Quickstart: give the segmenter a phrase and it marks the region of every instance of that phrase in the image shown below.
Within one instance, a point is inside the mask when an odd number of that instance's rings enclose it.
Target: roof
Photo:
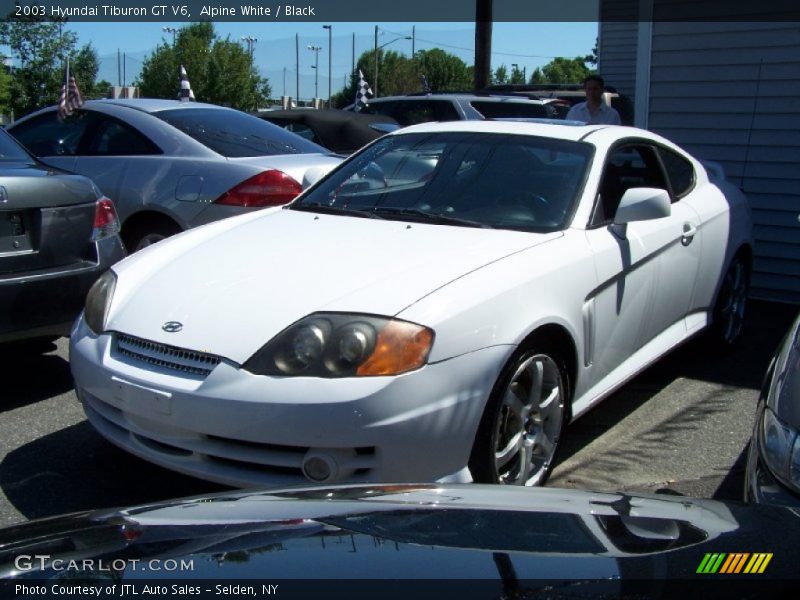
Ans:
[[[133,98],[125,99],[122,98],[118,99],[107,99],[91,100],[86,102],[87,105],[98,104],[104,104],[129,107],[150,113],[164,110],[180,108],[190,109],[197,108],[207,108],[233,110],[218,105],[198,102],[182,102],[177,100],[146,98]]]
[[[649,132],[633,128],[617,126],[576,124],[572,122],[562,124],[555,120],[550,122],[518,120],[500,121],[455,121],[436,123],[424,123],[407,127],[389,135],[402,135],[406,133],[451,132],[501,133],[508,134],[541,136],[572,141],[581,141],[590,133],[606,129],[619,130],[620,137],[627,136],[634,134],[650,138],[654,137]]]

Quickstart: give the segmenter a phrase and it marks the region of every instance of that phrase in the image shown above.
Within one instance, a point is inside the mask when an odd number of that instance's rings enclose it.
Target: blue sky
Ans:
[[[237,41],[246,36],[258,38],[254,46],[254,59],[261,74],[269,78],[275,95],[296,95],[296,66],[295,33],[300,36],[300,98],[305,99],[314,96],[314,52],[307,49],[309,45],[320,47],[318,88],[320,97],[328,97],[328,32],[318,23],[218,22],[214,24],[218,35]],[[492,67],[515,63],[529,75],[535,67],[545,64],[557,56],[581,56],[589,53],[594,46],[598,28],[597,23],[589,22],[555,23],[551,22],[530,23],[495,23],[493,28]],[[162,31],[163,26],[182,27],[184,23],[104,23],[70,22],[66,27],[79,35],[79,44],[92,42],[101,60],[100,77],[116,85],[123,75],[122,61],[117,61],[117,51],[125,55],[124,68],[125,83],[131,84],[145,58],[160,44],[172,40],[172,34]],[[474,61],[474,26],[470,23],[379,23],[379,45],[399,37],[386,48],[410,55],[412,42],[401,38],[411,35],[415,27],[416,50],[440,48],[458,56],[471,65]],[[331,72],[333,93],[339,90],[351,68],[354,33],[356,57],[374,46],[374,23],[343,23],[332,23],[333,47]]]

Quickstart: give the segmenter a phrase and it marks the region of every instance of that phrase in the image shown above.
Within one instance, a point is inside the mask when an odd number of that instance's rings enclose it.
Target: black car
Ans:
[[[777,351],[768,369],[758,402],[755,425],[748,451],[745,484],[745,500],[755,503],[777,504],[800,507],[800,316],[799,314]]]
[[[381,115],[371,115],[335,109],[294,109],[292,110],[269,110],[253,114],[262,119],[284,128],[338,154],[351,154],[363,146],[389,132],[399,128],[399,124],[394,119]]]
[[[24,340],[54,338],[68,334],[72,323],[83,308],[86,295],[95,280],[113,264],[125,256],[125,251],[118,235],[119,223],[113,202],[102,194],[92,181],[85,177],[64,172],[44,165],[35,159],[4,130],[0,130],[0,343]]]
[[[293,488],[279,490],[231,492],[119,510],[102,510],[36,521],[0,530],[0,590],[21,597],[37,593],[117,596],[150,595],[204,598],[242,596],[293,598],[591,598],[670,598],[687,589],[709,598],[714,591],[729,591],[725,597],[765,597],[782,590],[793,590],[797,575],[795,547],[800,533],[799,515],[781,507],[752,507],[685,498],[506,486],[408,484]]]

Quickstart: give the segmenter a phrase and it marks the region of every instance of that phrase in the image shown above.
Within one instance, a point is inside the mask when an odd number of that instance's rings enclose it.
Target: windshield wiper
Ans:
[[[485,223],[453,216],[436,213],[427,212],[420,209],[412,208],[376,207],[371,210],[385,217],[399,216],[397,217],[409,217],[422,222],[437,224],[445,224],[471,227],[482,228],[493,228]]]
[[[329,205],[318,203],[311,203],[309,204],[303,203],[301,204],[286,205],[286,209],[337,215],[352,216],[367,218],[375,218],[382,219],[383,217],[372,211],[349,208]]]

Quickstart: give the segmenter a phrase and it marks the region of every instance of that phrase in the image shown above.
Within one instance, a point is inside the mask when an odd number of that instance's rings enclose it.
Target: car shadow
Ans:
[[[0,464],[0,486],[9,503],[28,519],[32,519],[76,511],[132,505],[187,496],[218,492],[229,488],[179,474],[148,463],[120,450],[99,436],[86,420],[36,440],[10,452]]]
[[[53,353],[57,350],[56,342],[14,343],[0,345],[0,362],[3,366],[4,379],[0,396],[0,413],[36,403],[71,391],[74,386],[68,361]],[[30,382],[37,382],[33,386]]]
[[[565,432],[554,469],[551,485],[558,486],[580,485],[573,456],[594,451],[591,462],[592,480],[610,488],[620,487],[621,475],[664,455],[674,455],[676,461],[687,460],[692,452],[715,452],[712,448],[696,449],[675,447],[676,442],[726,423],[730,413],[731,394],[752,389],[752,413],[742,413],[739,428],[751,428],[758,393],[771,358],[797,314],[798,306],[752,300],[749,306],[743,337],[735,350],[722,353],[715,351],[701,338],[689,342],[649,368],[568,427]],[[648,491],[691,495],[697,490],[705,490],[700,496],[709,497],[714,489],[713,496],[721,499],[740,500],[744,483],[743,452],[741,448],[725,448],[726,452],[739,457],[733,466],[704,478],[702,483],[687,481],[661,483]],[[679,416],[666,410],[662,413],[648,415],[648,422],[638,433],[630,446],[622,445],[613,448],[591,449],[590,445],[624,421],[636,424],[636,412],[669,387],[677,393],[698,394],[695,400],[687,399]],[[699,382],[703,387],[699,393],[681,380]],[[660,403],[656,401],[648,405],[648,413],[660,410]]]

